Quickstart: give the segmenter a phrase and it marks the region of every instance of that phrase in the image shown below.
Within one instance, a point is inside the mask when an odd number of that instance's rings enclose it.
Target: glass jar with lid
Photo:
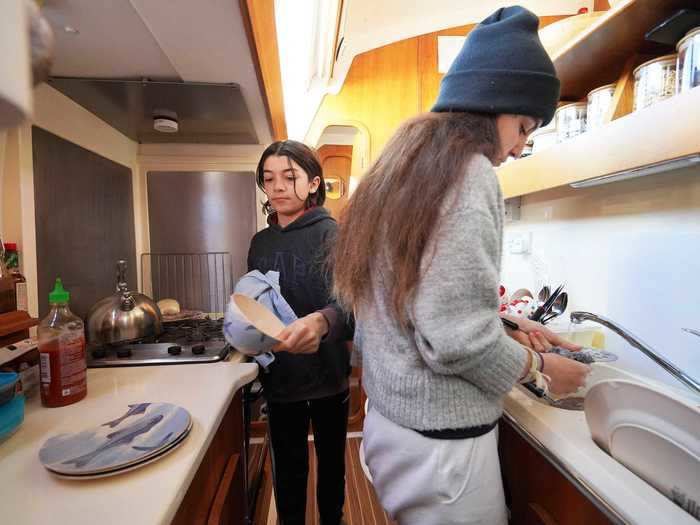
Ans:
[[[588,93],[587,98],[586,130],[591,130],[595,129],[603,125],[603,121],[611,106],[616,85],[614,83],[599,87]]]
[[[672,96],[676,93],[676,77],[677,55],[673,54],[656,58],[646,62],[637,67],[634,71],[634,93],[633,110],[636,111],[647,107],[655,103]]]
[[[677,44],[678,57],[677,70],[677,93],[681,93],[700,85],[700,26],[688,32]]]
[[[555,116],[557,135],[557,142],[560,143],[579,135],[586,131],[587,102],[576,102],[561,106],[555,111]]]

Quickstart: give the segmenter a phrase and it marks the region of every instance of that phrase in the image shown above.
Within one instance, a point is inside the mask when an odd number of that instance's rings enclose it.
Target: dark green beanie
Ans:
[[[559,97],[560,85],[553,64],[538,37],[538,17],[520,5],[499,9],[484,20],[470,32],[461,50],[442,81],[438,98],[432,109],[433,112],[449,112],[470,111],[500,114],[505,113],[526,115],[541,119],[544,126],[552,120]]]

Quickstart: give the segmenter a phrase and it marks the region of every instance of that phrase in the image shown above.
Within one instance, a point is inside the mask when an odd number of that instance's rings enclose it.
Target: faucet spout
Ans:
[[[683,371],[647,344],[620,325],[604,317],[592,313],[580,311],[570,313],[571,322],[579,324],[587,320],[595,322],[610,329],[627,341],[630,345],[639,350],[651,359],[697,395],[700,396],[700,382]]]

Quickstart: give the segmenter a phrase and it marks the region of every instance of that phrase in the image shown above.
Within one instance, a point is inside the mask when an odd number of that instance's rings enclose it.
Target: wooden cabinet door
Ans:
[[[597,508],[545,458],[522,438],[510,424],[502,420],[499,426],[499,453],[507,503],[511,513],[511,525],[608,525],[612,522]]]
[[[338,199],[329,198],[328,190],[326,193],[326,200],[324,205],[329,211],[334,218],[338,219],[340,214],[348,199],[350,178],[352,161],[352,146],[346,145],[324,145],[317,149],[327,185],[335,180],[340,180],[343,187],[342,196]]]

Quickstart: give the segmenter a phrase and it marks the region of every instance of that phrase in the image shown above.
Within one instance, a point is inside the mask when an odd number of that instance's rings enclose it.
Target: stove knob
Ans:
[[[121,348],[117,349],[116,353],[119,358],[127,358],[131,356],[132,354],[132,349],[129,347],[124,347],[126,348]]]
[[[92,357],[96,359],[101,359],[106,357],[107,353],[104,349],[96,349],[91,352]]]
[[[200,355],[204,353],[205,351],[205,346],[202,344],[197,344],[192,346],[192,353],[196,355]]]
[[[167,350],[170,355],[178,355],[180,354],[182,350],[181,346],[174,345],[176,346],[169,346]]]

